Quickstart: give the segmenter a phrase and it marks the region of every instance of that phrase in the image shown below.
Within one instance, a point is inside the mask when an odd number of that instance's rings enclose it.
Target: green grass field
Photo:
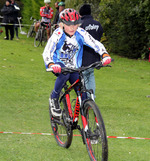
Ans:
[[[50,91],[53,89],[55,78],[52,73],[46,73],[42,55],[44,48],[42,47],[35,48],[33,45],[33,39],[31,38],[27,39],[25,35],[20,35],[20,41],[15,40],[11,41],[3,40],[4,34],[0,36],[0,116],[0,131],[13,132],[38,133],[52,133],[49,121],[48,104],[48,99]],[[137,137],[150,138],[150,98],[146,96],[150,95],[150,64],[148,61],[138,60],[131,60],[126,58],[122,58],[111,54],[115,61],[111,63],[112,67],[95,71],[96,81],[96,102],[100,108],[106,126],[107,136]],[[58,146],[53,136],[13,134],[0,134],[0,161],[88,161],[89,159],[85,145],[83,145],[81,137],[77,136],[74,137],[71,147],[68,149],[64,149]],[[116,139],[108,138],[109,154],[109,161],[150,161],[150,140],[124,139]],[[80,134],[76,130],[75,133]]]

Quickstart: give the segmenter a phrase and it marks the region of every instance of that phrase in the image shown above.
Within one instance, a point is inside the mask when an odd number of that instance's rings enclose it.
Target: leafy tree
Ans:
[[[108,40],[109,49],[117,54],[131,58],[147,58],[148,56],[148,48],[150,45],[150,36],[149,38],[150,32],[150,15],[149,17],[150,4],[149,0],[142,0],[144,1],[138,0],[131,1],[129,0],[115,0],[110,2],[104,3],[103,7],[101,7],[102,11],[100,15],[100,17],[102,20],[103,26],[106,33],[106,36]]]

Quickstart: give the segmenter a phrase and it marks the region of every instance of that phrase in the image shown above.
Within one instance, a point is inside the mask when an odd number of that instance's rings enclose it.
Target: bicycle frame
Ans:
[[[73,84],[68,87],[68,86],[66,83],[64,87],[65,91],[63,95],[61,96],[60,101],[60,103],[64,96],[66,97],[66,101],[67,105],[70,118],[72,120],[71,124],[72,128],[73,131],[73,129],[77,129],[81,130],[79,126],[77,126],[79,118],[79,114],[81,114],[81,116],[84,128],[84,130],[86,126],[87,127],[87,122],[84,116],[82,108],[83,104],[88,100],[90,99],[85,99],[83,102],[82,97],[82,93],[85,92],[90,92],[92,98],[94,98],[93,92],[91,90],[87,90],[85,87],[83,81],[84,83],[82,73],[79,74],[79,79],[76,80]],[[79,86],[79,90],[77,92],[77,96],[76,100],[74,113],[73,113],[70,100],[70,94],[69,96],[70,91],[76,86]],[[85,129],[87,130],[87,128]]]

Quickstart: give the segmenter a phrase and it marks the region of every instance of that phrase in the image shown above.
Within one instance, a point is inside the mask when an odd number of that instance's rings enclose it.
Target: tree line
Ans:
[[[114,53],[118,55],[136,59],[140,58],[144,59],[148,59],[150,43],[150,13],[149,15],[150,7],[150,0],[133,0],[135,1],[127,0],[75,0],[63,0],[66,4],[66,8],[73,8],[78,11],[80,7],[83,3],[87,3],[91,4],[92,12],[93,17],[97,20],[102,24],[104,30],[104,34],[102,38],[102,41],[105,45],[110,53]],[[15,1],[21,5],[21,14],[23,18],[23,23],[29,24],[31,16],[37,19],[40,19],[39,11],[40,7],[44,5],[44,0],[17,0]],[[54,4],[56,0],[51,0],[51,6],[54,10],[55,15],[55,8]],[[4,6],[5,0],[1,0],[0,4],[0,8],[2,8],[2,2]]]

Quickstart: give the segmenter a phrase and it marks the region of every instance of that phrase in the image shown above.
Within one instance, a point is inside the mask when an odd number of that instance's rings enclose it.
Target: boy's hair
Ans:
[[[84,4],[80,7],[79,12],[79,14],[82,16],[87,15],[91,15],[91,6],[88,4]]]

